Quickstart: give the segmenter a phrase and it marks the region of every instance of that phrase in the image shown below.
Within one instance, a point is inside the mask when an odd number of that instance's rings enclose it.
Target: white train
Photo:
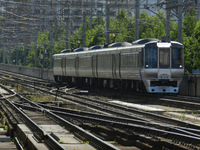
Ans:
[[[146,89],[147,92],[152,93],[178,93],[180,84],[184,73],[184,53],[183,46],[181,43],[173,41],[169,42],[162,42],[156,39],[143,39],[133,42],[132,44],[128,43],[115,43],[108,46],[108,48],[103,48],[100,46],[92,47],[92,49],[85,48],[76,50],[71,52],[56,54],[53,56],[54,60],[54,66],[53,68],[55,80],[57,82],[65,82],[69,84],[73,83],[78,84],[86,84],[90,86],[116,88],[126,90],[135,90],[137,91]],[[94,48],[99,47],[99,50]]]

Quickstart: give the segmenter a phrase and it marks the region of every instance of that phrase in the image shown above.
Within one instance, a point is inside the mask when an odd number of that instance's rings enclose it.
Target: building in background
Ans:
[[[97,16],[101,16],[105,18],[107,14],[105,10],[109,8],[109,17],[111,18],[116,16],[118,11],[123,8],[126,9],[130,16],[134,16],[135,12],[136,5],[135,4],[136,0],[19,0],[5,0],[0,2],[0,16],[3,16],[4,18],[1,22],[1,27],[0,46],[11,50],[19,45],[29,44],[34,42],[38,32],[50,31],[54,25],[55,27],[61,22],[65,23],[67,28],[70,30],[71,34],[77,30],[84,21],[83,18],[88,16],[91,19]],[[144,0],[140,2],[140,12],[143,8],[148,14],[153,14],[158,10],[162,8],[164,4],[172,1],[166,0]],[[200,15],[199,10],[200,10],[199,3],[200,0],[184,0],[184,7],[190,8],[191,7],[195,7],[198,11],[198,16]]]

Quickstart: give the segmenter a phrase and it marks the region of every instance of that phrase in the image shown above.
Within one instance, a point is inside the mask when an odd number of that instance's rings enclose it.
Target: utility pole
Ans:
[[[36,27],[35,34],[35,64],[34,66],[36,69],[37,65],[37,29]]]
[[[197,0],[197,18],[199,21],[200,17],[200,0]]]
[[[10,57],[9,64],[13,63],[12,62],[11,58],[12,60],[12,54],[11,51],[12,53],[12,48],[11,43],[12,45],[11,38],[12,38],[10,33],[9,44],[9,53]]]
[[[135,15],[135,40],[138,40],[139,38],[139,17],[140,9],[139,11],[140,7],[140,3],[139,0],[136,0],[136,4]]]
[[[86,47],[86,14],[87,13],[83,12],[83,26],[82,37],[82,41],[83,45],[81,46]]]
[[[6,43],[6,38],[4,38],[3,42],[4,40],[3,45],[3,64],[5,64],[5,55],[6,45],[5,47]],[[2,35],[6,36],[5,35],[5,33],[4,30]]]
[[[106,44],[109,44],[109,32],[111,31],[109,31],[110,17],[109,12],[110,6],[109,2],[106,1]]]
[[[5,64],[5,53],[6,47],[4,43],[3,52],[3,64]],[[4,41],[5,41],[5,40],[4,39]]]
[[[70,7],[69,3],[67,4],[68,6],[68,10],[67,8],[68,12],[67,10],[68,14],[67,13],[68,16],[66,20],[65,18],[66,22],[65,26],[66,30],[66,49],[69,49],[69,35],[70,25],[69,21],[70,23],[70,11],[69,7]],[[64,15],[65,15],[65,14],[64,13]]]
[[[54,68],[53,67],[52,53],[53,45],[53,22],[51,22],[51,26],[50,37],[50,55],[49,53],[50,57],[49,55],[50,59],[50,69]]]
[[[24,48],[24,66],[28,65],[27,64],[27,58],[26,60],[27,54],[27,46],[26,41],[25,39]]]
[[[19,53],[19,46],[17,46],[16,53],[16,65],[18,65]],[[19,45],[19,44],[18,43],[18,45]]]
[[[20,39],[19,32],[19,25],[17,22],[15,28],[16,26],[16,36],[17,40],[16,41],[17,45],[16,50],[16,63],[15,61],[16,65],[18,65],[19,51],[19,43]],[[17,14],[18,16],[20,12],[19,11],[19,6],[17,6]]]
[[[178,40],[181,44],[182,42],[182,20],[183,6],[183,0],[178,0]]]
[[[49,53],[50,61],[50,66],[49,66],[51,70],[53,67],[53,63],[52,56],[53,42],[53,20],[54,22],[53,17],[53,7],[52,0],[51,1],[51,18],[52,16],[51,25],[50,38],[50,55]]]
[[[34,66],[36,69],[37,65],[37,58],[38,60],[37,53],[37,38],[38,34],[37,36],[38,32],[37,34],[38,30],[37,32],[38,29],[36,25],[35,30],[35,34],[34,32],[35,40],[35,44],[34,42],[35,46],[34,44],[35,50],[35,62]],[[32,1],[34,2],[33,9],[33,14],[34,14],[36,9],[37,3],[36,1]]]
[[[92,15],[93,11],[93,0],[91,0],[90,3],[90,30],[92,30],[92,21],[93,13]]]
[[[171,40],[170,37],[170,20],[171,10],[174,9],[175,9],[176,12],[177,10],[178,26],[178,41],[182,43],[182,21],[183,5],[183,0],[170,0],[172,1],[167,1],[166,4],[166,41],[170,41]]]
[[[166,41],[169,42],[170,40],[170,18],[171,10],[172,9],[168,8],[166,10]]]

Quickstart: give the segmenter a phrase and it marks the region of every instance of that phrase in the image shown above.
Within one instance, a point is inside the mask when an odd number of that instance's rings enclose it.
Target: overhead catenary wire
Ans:
[[[5,38],[9,41],[10,40],[8,35],[12,33],[13,34],[12,38],[13,42],[19,43],[19,40],[16,40],[17,37],[20,37],[22,43],[27,41],[25,40],[30,36],[34,37],[35,33],[40,31],[51,30],[53,24],[57,24],[56,22],[60,21],[65,24],[65,28],[70,31],[65,37],[70,43],[69,38],[73,30],[71,27],[75,26],[76,18],[83,18],[82,12],[87,11],[86,16],[90,16],[92,12],[92,16],[98,16],[98,11],[101,12],[100,16],[104,17],[106,16],[105,12],[106,4],[104,5],[103,1],[105,2],[106,0],[97,0],[89,1],[85,5],[82,0],[80,2],[82,3],[76,3],[79,1],[74,0],[59,0],[31,1],[29,0],[25,1],[5,0],[1,0],[0,5],[1,3],[0,12],[0,17],[1,15],[5,16],[4,21],[0,20],[0,21],[5,23],[5,26],[0,27],[3,32],[0,37]],[[139,9],[147,9],[152,13],[156,14],[155,9],[153,9],[159,5],[159,9],[167,9],[162,6],[161,0],[155,2],[157,3],[152,3],[148,0],[139,0],[140,7]],[[114,3],[110,3],[110,11],[116,10],[117,13],[119,4],[129,12],[133,12],[136,6],[135,4],[131,5],[126,5],[128,4],[126,0],[123,1],[119,0]],[[16,7],[27,8],[32,10],[30,11],[24,11],[24,9],[20,12],[16,11],[13,6],[14,9],[5,9],[12,6],[12,5]],[[69,6],[70,12],[68,16],[65,16],[64,12],[61,12],[65,9],[68,9]],[[78,15],[72,13],[73,9],[81,10]],[[150,24],[143,20],[139,19],[138,22],[140,24]],[[18,29],[20,31],[24,29],[24,33],[18,34],[15,36]],[[12,26],[14,24],[19,24],[19,29]],[[66,19],[69,18],[68,22],[62,20],[62,17]],[[135,22],[129,22],[133,25],[135,25]],[[28,31],[29,35],[25,34],[26,30]],[[91,9],[91,4],[93,4],[93,9]],[[34,14],[36,10],[38,14]],[[10,26],[6,26],[6,24],[10,24]],[[101,31],[105,33],[105,29]],[[195,8],[199,8],[196,5]],[[174,11],[172,15],[175,15]],[[166,20],[163,18],[163,22]],[[34,43],[31,40],[30,43]],[[4,45],[3,44],[0,43],[0,45]],[[101,7],[97,6],[101,5]],[[125,20],[126,22],[129,20]]]

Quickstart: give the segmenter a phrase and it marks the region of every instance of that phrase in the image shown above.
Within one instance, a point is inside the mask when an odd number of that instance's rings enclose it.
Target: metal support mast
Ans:
[[[82,38],[82,44],[83,42],[82,46],[85,47],[86,47],[86,15],[84,11],[83,13],[83,25]]]
[[[136,0],[136,4],[135,17],[135,40],[138,40],[139,38],[139,13],[140,13],[139,9],[140,5],[139,0]]]
[[[9,38],[10,36],[9,41],[9,53],[10,57],[9,64],[12,64],[12,45],[11,47],[12,43],[11,41],[13,40],[11,36],[11,33],[10,35]]]
[[[68,14],[68,19],[67,17],[65,27],[66,29],[66,49],[69,49],[69,36],[70,22],[70,8],[69,10],[70,5],[68,3],[68,10],[67,8],[68,12],[67,10]]]
[[[167,8],[166,13],[166,41],[170,41],[170,19],[171,9]]]
[[[53,21],[54,23],[53,14],[53,5],[52,0],[51,1],[51,18],[52,16],[51,25],[50,38],[50,51],[49,56],[50,62],[50,66],[49,66],[51,70],[53,67],[53,59],[52,61],[53,57],[52,56],[53,52],[52,54],[53,44]]]
[[[90,5],[90,30],[92,30],[92,23],[93,19],[92,21],[93,13],[93,0],[91,0]]]
[[[106,4],[106,44],[109,44],[109,31],[110,33],[109,29],[110,19],[109,11],[110,7],[109,9],[110,6],[108,2]]]
[[[50,61],[50,66],[49,66],[51,70],[53,67],[53,62],[52,58],[53,60],[52,56],[53,42],[53,22],[51,22],[51,26],[50,37],[50,51],[49,55],[50,59],[49,57]]]
[[[182,20],[183,6],[183,0],[178,0],[178,40],[181,44],[182,42]]]
[[[197,0],[197,17],[199,21],[200,18],[200,0]]]
[[[37,67],[37,35],[38,37],[37,33],[37,29],[36,27],[35,36],[35,63],[34,67]]]

